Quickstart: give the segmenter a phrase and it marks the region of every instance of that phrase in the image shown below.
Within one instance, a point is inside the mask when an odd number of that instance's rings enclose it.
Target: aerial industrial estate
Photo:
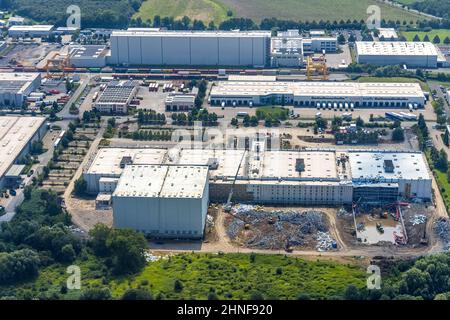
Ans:
[[[0,271],[0,298],[29,299],[151,298],[166,299],[239,299],[350,298],[356,289],[359,299],[450,298],[448,287],[428,293],[408,291],[407,285],[394,282],[407,278],[397,265],[406,259],[415,263],[425,256],[447,259],[450,246],[450,173],[448,159],[450,152],[450,49],[436,41],[406,40],[411,31],[432,32],[427,28],[384,22],[378,30],[351,20],[346,27],[297,27],[289,23],[276,28],[219,28],[213,23],[204,28],[183,18],[185,28],[133,22],[118,28],[90,28],[53,25],[46,21],[29,21],[13,12],[2,12],[4,32],[0,45]],[[330,282],[328,290],[299,291],[296,284],[311,280],[304,270],[318,270],[318,277],[334,277],[332,270],[325,276],[319,263],[330,263],[331,269],[344,267],[346,263],[342,285]],[[48,281],[55,273],[64,274],[66,266],[79,264],[88,270],[83,289],[72,290],[60,279]],[[366,287],[366,266],[381,265],[393,288],[379,288],[379,297]],[[222,267],[231,277],[208,278],[208,289],[189,277],[206,269],[214,271],[197,277],[209,277]],[[266,273],[268,278],[242,283],[243,267]],[[7,268],[35,262],[32,275]],[[318,264],[297,258],[314,256]],[[282,285],[269,279],[273,276],[283,278]],[[287,265],[293,265],[297,274],[291,274]],[[44,288],[42,283],[56,283]]]

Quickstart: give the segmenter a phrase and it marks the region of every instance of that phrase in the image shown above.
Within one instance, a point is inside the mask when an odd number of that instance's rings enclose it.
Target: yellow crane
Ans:
[[[306,72],[307,76],[307,80],[313,80],[318,78],[314,75],[317,73],[320,76],[320,80],[328,80],[328,71],[327,69],[325,53],[322,53],[322,55],[318,57],[308,56],[307,59]]]
[[[65,55],[63,55],[57,52],[55,52],[52,56],[47,59],[44,69],[46,70],[46,78],[63,78],[65,77],[65,73],[67,69],[70,69],[70,59],[69,54]]]

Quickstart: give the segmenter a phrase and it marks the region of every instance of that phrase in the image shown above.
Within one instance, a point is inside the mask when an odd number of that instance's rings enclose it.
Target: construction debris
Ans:
[[[450,221],[444,218],[440,218],[434,222],[434,230],[436,233],[442,240],[444,244],[444,250],[448,251],[449,249],[450,251]]]
[[[317,232],[316,238],[318,242],[316,246],[317,251],[323,252],[324,251],[328,251],[333,249],[337,249],[337,242],[333,239],[329,233],[330,232],[319,232],[321,231]]]
[[[157,261],[161,259],[161,256],[157,256],[152,254],[153,253],[148,252],[144,252],[144,256],[146,261],[149,262],[153,262]]]
[[[240,205],[233,208],[230,219],[227,224],[227,233],[230,239],[241,242],[246,246],[251,248],[272,249],[291,249],[291,247],[306,246],[314,248],[316,241],[321,241],[319,247],[325,251],[332,247],[332,241],[323,235],[328,232],[328,228],[325,216],[322,212],[316,211],[305,211],[303,212],[290,210],[286,211],[279,210],[269,211],[261,207],[246,205]]]
[[[214,226],[215,225],[213,216],[212,216],[208,214],[206,218],[206,223],[208,228],[213,228]]]
[[[422,214],[419,214],[412,217],[411,216],[410,222],[413,226],[426,223],[428,217]]]

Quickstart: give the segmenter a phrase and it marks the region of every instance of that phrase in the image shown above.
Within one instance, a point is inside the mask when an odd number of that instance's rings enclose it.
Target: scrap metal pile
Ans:
[[[268,249],[284,249],[292,247],[306,246],[315,247],[322,252],[336,247],[335,241],[329,236],[327,224],[324,213],[317,211],[283,211],[279,210],[273,211],[269,211],[257,206],[244,205],[240,205],[233,208],[232,217],[227,226],[227,233],[231,240],[239,239],[246,246],[251,248]]]
[[[450,250],[450,221],[444,218],[439,218],[441,219],[436,220],[434,225],[434,229],[436,233],[442,240],[444,244],[444,250]]]

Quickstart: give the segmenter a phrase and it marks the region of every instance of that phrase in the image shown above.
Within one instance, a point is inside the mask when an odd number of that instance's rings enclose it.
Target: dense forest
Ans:
[[[144,0],[0,0],[0,7],[14,12],[18,15],[26,17],[37,22],[41,22],[55,24],[59,26],[65,26],[68,17],[67,8],[72,5],[78,5],[81,10],[81,24],[82,28],[96,27],[113,28],[122,28],[127,26],[132,16],[139,8]]]
[[[450,0],[424,0],[413,3],[411,6],[414,9],[436,16],[448,19],[449,17],[450,19]]]

